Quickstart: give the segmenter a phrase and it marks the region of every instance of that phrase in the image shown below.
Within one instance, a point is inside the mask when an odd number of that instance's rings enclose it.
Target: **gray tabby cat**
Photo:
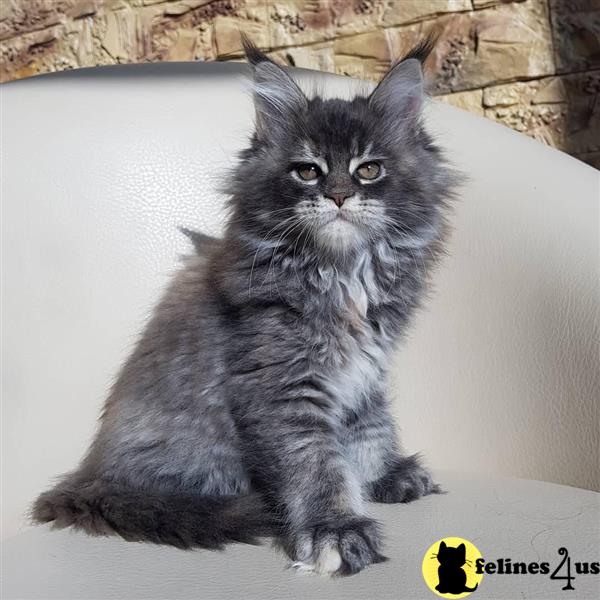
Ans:
[[[33,509],[34,520],[99,534],[120,534],[123,538],[190,547],[218,548],[230,541],[253,542],[257,536],[274,535],[298,567],[326,574],[351,574],[383,559],[378,524],[368,516],[366,502],[407,502],[440,490],[415,456],[401,454],[384,390],[388,358],[423,296],[428,272],[441,251],[447,202],[456,181],[420,120],[424,96],[421,64],[432,48],[427,40],[391,69],[371,95],[347,100],[308,99],[286,72],[247,42],[246,53],[253,71],[256,130],[228,184],[232,214],[223,240],[195,239],[200,251],[176,276],[112,389],[103,412],[99,431],[80,467],[38,498]]]

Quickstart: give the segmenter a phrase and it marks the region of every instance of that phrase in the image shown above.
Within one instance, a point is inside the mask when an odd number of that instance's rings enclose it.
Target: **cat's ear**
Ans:
[[[256,125],[259,138],[272,135],[279,130],[285,130],[294,116],[302,113],[307,108],[307,99],[303,92],[283,68],[272,61],[243,35],[242,40],[247,60],[251,64],[253,73],[252,91],[256,114]]]
[[[466,555],[466,547],[464,543],[462,543],[458,546],[457,550],[463,555]]]
[[[446,549],[446,545],[444,541],[441,541],[439,549],[441,551]]]
[[[401,129],[415,124],[419,119],[425,98],[423,74],[420,60],[416,58],[408,58],[394,65],[377,86],[369,98],[369,104],[386,118],[390,120],[390,125]]]

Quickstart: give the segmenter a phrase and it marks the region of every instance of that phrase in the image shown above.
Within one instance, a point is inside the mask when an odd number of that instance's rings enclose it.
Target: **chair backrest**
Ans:
[[[243,82],[244,67],[232,64],[164,64],[105,68],[35,78],[3,86],[2,220],[3,400],[5,510],[20,510],[52,477],[73,467],[90,440],[106,390],[168,278],[190,245],[176,229],[179,224],[218,235],[224,224],[223,198],[216,189],[249,135],[253,110]],[[390,384],[394,410],[408,451],[422,450],[433,467],[509,474],[598,489],[598,423],[599,189],[598,172],[569,157],[493,123],[451,107],[431,103],[427,119],[456,165],[471,177],[453,217],[455,230],[448,256],[438,268],[431,300],[420,314],[392,366]],[[317,79],[324,90],[344,93],[362,83],[329,75],[299,73],[300,79]]]

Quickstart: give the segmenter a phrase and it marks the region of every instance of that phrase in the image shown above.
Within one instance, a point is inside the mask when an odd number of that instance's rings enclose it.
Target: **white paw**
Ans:
[[[339,572],[342,565],[342,559],[338,550],[333,545],[329,545],[321,550],[315,562],[297,561],[291,563],[290,567],[294,569],[299,573],[306,574],[306,573],[317,574],[325,576],[332,576]]]
[[[326,546],[320,551],[315,564],[315,569],[317,573],[324,575],[331,575],[339,571],[342,565],[342,558],[337,548],[331,543]]]

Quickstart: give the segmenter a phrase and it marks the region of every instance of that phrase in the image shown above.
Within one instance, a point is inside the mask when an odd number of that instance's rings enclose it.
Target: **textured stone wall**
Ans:
[[[443,100],[499,122],[566,151],[600,169],[600,0],[0,0],[0,69],[3,82],[46,72],[88,66],[135,62],[239,59],[240,53],[239,30],[246,32],[255,42],[283,63],[376,80],[395,58],[427,32],[437,29],[441,39],[428,67],[432,77],[432,92]]]

